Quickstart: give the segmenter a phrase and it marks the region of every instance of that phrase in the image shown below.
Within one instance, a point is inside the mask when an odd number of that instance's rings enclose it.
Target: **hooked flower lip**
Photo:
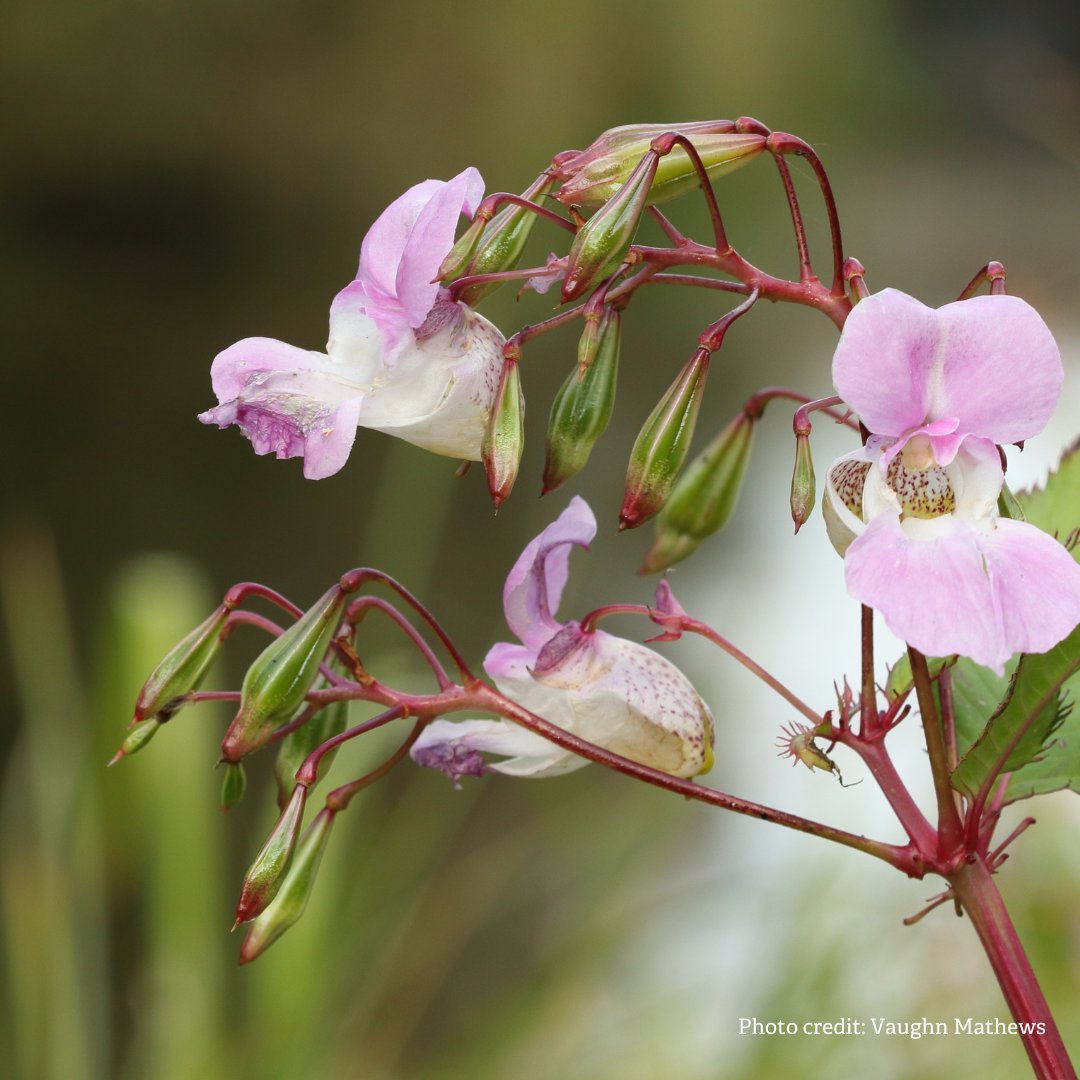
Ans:
[[[459,215],[471,215],[483,197],[483,181],[471,167],[449,181],[426,180],[405,192],[380,215],[362,242],[357,277],[336,296],[330,309],[330,331],[325,353],[305,350],[269,338],[248,338],[234,344],[214,358],[211,381],[220,405],[199,415],[200,421],[224,428],[237,423],[259,454],[274,453],[280,458],[303,456],[305,476],[314,480],[338,472],[349,456],[358,425],[390,433],[436,453],[476,460],[498,383],[504,337],[492,324],[463,304],[452,302],[433,279],[454,238]]]
[[[560,624],[554,616],[568,575],[569,553],[574,546],[587,547],[596,532],[596,520],[585,501],[576,496],[565,511],[525,548],[506,580],[503,597],[507,623],[523,644],[505,642],[494,645],[484,660],[485,670],[505,696],[561,728],[616,753],[682,778],[698,775],[712,766],[712,714],[686,678],[673,664],[646,646],[597,630],[585,631],[576,620]],[[543,777],[568,772],[587,764],[587,760],[507,721],[475,720],[456,722],[438,720],[428,726],[410,751],[416,763],[441,769],[455,779],[492,770],[515,776]],[[481,753],[497,754],[506,760],[488,762]]]
[[[1050,417],[1063,381],[1060,354],[1042,319],[1025,302],[1014,297],[986,296],[951,304],[935,311],[892,289],[861,301],[848,318],[833,364],[837,390],[873,434],[862,449],[839,459],[830,466],[822,508],[831,540],[845,560],[845,584],[853,598],[879,611],[892,631],[926,655],[964,655],[999,672],[1014,652],[1045,652],[1066,637],[1080,621],[1080,567],[1060,543],[1031,525],[997,516],[997,501],[1005,477],[997,444],[1025,440],[1040,431]]]

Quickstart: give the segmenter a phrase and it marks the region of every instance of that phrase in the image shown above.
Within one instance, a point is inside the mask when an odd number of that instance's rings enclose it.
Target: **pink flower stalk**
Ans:
[[[503,597],[506,621],[522,643],[497,643],[486,656],[483,667],[503,694],[557,726],[616,753],[682,778],[697,775],[711,768],[713,733],[711,713],[687,679],[673,664],[646,646],[597,630],[586,631],[575,621],[561,623],[554,618],[568,575],[569,554],[574,545],[587,548],[597,529],[594,514],[581,497],[575,497],[565,511],[524,549],[505,582]],[[442,769],[456,781],[461,775],[479,775],[490,769],[513,776],[542,777],[569,772],[588,763],[585,759],[505,720],[436,721],[427,727],[410,751],[420,765]],[[481,754],[491,753],[507,759],[489,764]]]
[[[409,189],[380,215],[362,242],[357,277],[336,296],[330,309],[330,331],[325,353],[305,350],[268,338],[246,338],[218,354],[211,367],[212,385],[220,405],[198,416],[202,422],[224,427],[237,423],[259,454],[274,453],[279,458],[303,456],[305,477],[316,480],[338,472],[349,456],[358,425],[389,433],[439,454],[477,460],[501,370],[503,335],[488,321],[463,304],[450,301],[434,279],[453,242],[459,215],[472,216],[484,193],[479,172],[470,167],[448,182],[427,180]]]
[[[1045,427],[1060,393],[1064,373],[1056,343],[1038,313],[1018,297],[987,295],[932,309],[893,289],[862,299],[849,316],[834,358],[833,373],[838,393],[873,434],[862,449],[841,458],[830,467],[823,509],[831,540],[845,559],[845,583],[853,598],[880,611],[889,629],[923,653],[938,656],[961,654],[999,672],[1015,652],[1044,652],[1060,642],[1080,621],[1080,567],[1059,542],[1030,525],[998,516],[997,503],[1004,477],[999,445],[1027,440]]]

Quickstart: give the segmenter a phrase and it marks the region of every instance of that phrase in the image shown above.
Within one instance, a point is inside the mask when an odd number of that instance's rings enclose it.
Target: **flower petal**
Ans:
[[[856,599],[880,611],[891,631],[927,655],[941,656],[959,653],[999,672],[1013,652],[1043,652],[1061,641],[1080,621],[1080,567],[1057,541],[1030,525],[1003,518],[976,524],[949,517],[911,524],[927,534],[913,537],[902,527],[897,514],[882,513],[849,546],[845,560],[845,579],[849,593]]]
[[[573,546],[588,547],[596,532],[596,520],[587,503],[576,495],[562,514],[527,545],[506,579],[503,594],[504,612],[508,626],[526,646],[537,652],[562,626],[554,618],[568,574],[569,553]]]
[[[462,305],[455,305],[455,317],[436,333],[418,342],[413,336],[377,373],[361,404],[359,419],[361,426],[385,432],[439,454],[471,460],[479,460],[483,438],[494,402],[503,361],[504,336],[488,320]]]
[[[410,750],[410,755],[417,764],[442,770],[456,782],[464,775],[478,776],[491,770],[518,777],[540,777],[566,773],[587,764],[586,760],[566,751],[535,734],[505,720],[471,720],[455,722],[438,719],[426,727]],[[489,763],[481,756],[484,752],[500,755],[508,760]]]
[[[860,301],[848,316],[833,359],[833,379],[838,393],[859,415],[864,424],[874,433],[897,437],[927,420],[927,372],[931,369],[938,342],[935,312],[913,298],[893,289],[885,289]]]
[[[498,681],[499,688],[534,712],[608,750],[676,776],[695,776],[712,766],[712,714],[687,679],[670,661],[643,645],[599,631],[585,633],[572,621],[544,646],[532,671],[532,684],[520,679]],[[569,718],[557,718],[569,709]]]
[[[1060,393],[1063,375],[1059,351],[1048,328],[1035,310],[1018,297],[993,295],[976,297],[933,310],[897,290],[886,289],[861,301],[848,318],[834,358],[833,373],[837,390],[873,433],[898,436],[918,430],[925,422],[956,418],[956,445],[967,434],[981,435],[1001,444],[1029,439],[1045,426]]]
[[[435,279],[443,261],[453,245],[459,217],[464,213],[471,217],[483,197],[484,185],[478,170],[470,167],[443,185],[420,211],[402,253],[396,276],[396,294],[412,328],[420,327],[435,303],[439,288]]]
[[[445,186],[445,182],[432,179],[428,179],[413,186],[391,203],[375,221],[362,241],[357,279],[361,281],[374,299],[397,299],[397,276],[400,263],[415,224],[422,210],[441,188]]]
[[[441,263],[452,246],[459,216],[463,211],[471,217],[483,196],[483,182],[477,170],[470,167],[448,182],[430,179],[413,186],[387,207],[373,225],[362,242],[358,276],[376,305],[396,304],[413,329],[422,323],[436,298],[438,287],[433,281]]]
[[[252,443],[257,454],[273,453],[279,458],[304,456],[304,475],[310,479],[321,479],[338,471],[347,460],[355,435],[364,387],[349,380],[334,361],[324,354],[303,350],[272,339],[254,338],[240,341],[217,356],[212,367],[212,383],[220,403],[218,407],[198,415],[201,422],[224,428],[236,423]]]
[[[352,365],[356,381],[371,382],[380,364],[392,362],[394,355],[414,341],[412,330],[397,303],[372,297],[362,281],[355,280],[337,293],[331,304],[327,353],[342,362]]]

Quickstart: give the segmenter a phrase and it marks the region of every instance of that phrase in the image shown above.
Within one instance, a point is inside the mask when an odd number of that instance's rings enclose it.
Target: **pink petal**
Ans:
[[[275,339],[253,337],[239,341],[219,353],[212,362],[211,373],[212,388],[220,403],[235,398],[256,374],[271,371],[315,370],[326,363],[326,355],[317,352],[301,349]]]
[[[396,294],[412,327],[420,327],[435,303],[439,288],[438,283],[434,281],[442,262],[453,245],[459,217],[463,212],[471,216],[483,196],[484,185],[478,170],[470,167],[448,182],[436,192],[419,214],[401,256],[396,276]]]
[[[396,304],[413,329],[421,324],[434,302],[439,286],[431,282],[453,242],[460,213],[472,215],[483,196],[483,182],[477,170],[470,167],[448,182],[429,179],[413,186],[389,206],[374,223],[362,242],[358,277],[377,306],[393,308]]]
[[[860,302],[849,316],[835,355],[833,373],[838,392],[874,433],[899,436],[929,421],[956,418],[956,445],[965,434],[981,435],[1003,444],[1031,438],[1045,426],[1060,394],[1063,376],[1060,355],[1051,333],[1037,312],[1023,300],[1009,296],[982,296],[946,305],[936,311],[895,290],[884,290]]]
[[[596,520],[587,503],[576,495],[562,514],[527,545],[506,579],[503,594],[504,610],[508,626],[526,646],[536,651],[560,629],[560,624],[554,618],[568,574],[569,553],[573,546],[588,547],[596,532]]]
[[[362,242],[357,278],[362,281],[371,295],[392,299],[397,297],[397,275],[400,262],[418,216],[437,191],[446,185],[443,181],[428,179],[412,187],[388,206],[372,225]]]
[[[224,428],[236,424],[250,440],[257,455],[274,453],[279,459],[304,456],[304,476],[316,480],[337,472],[347,460],[355,437],[363,389],[335,373],[326,354],[302,350],[273,339],[253,338],[239,342],[217,355],[212,367],[212,383],[220,405],[199,415],[201,422]]]
[[[583,766],[587,761],[506,720],[470,720],[454,722],[437,720],[426,727],[410,751],[411,758],[421,766],[440,769],[457,783],[461,776],[478,776],[490,770],[523,777],[540,777],[564,773]],[[509,759],[501,762],[487,763],[481,753],[493,753]]]
[[[483,662],[484,669],[488,676],[497,682],[516,679],[523,679],[529,677],[529,667],[535,662],[538,650],[525,646],[507,642],[498,642],[489,650]]]
[[[894,289],[886,289],[860,301],[847,318],[833,361],[833,378],[838,393],[859,415],[864,424],[874,433],[897,437],[927,420],[926,372],[931,368],[937,343],[935,312],[916,300]]]
[[[924,653],[935,657],[958,653],[1001,673],[1006,660],[1016,652],[1043,652],[1057,644],[1080,622],[1080,567],[1059,543],[1031,525],[1001,518],[981,526],[954,519],[940,522],[940,534],[929,540],[908,537],[895,514],[880,514],[851,545],[845,557],[845,581],[852,597],[880,611],[891,631]]]

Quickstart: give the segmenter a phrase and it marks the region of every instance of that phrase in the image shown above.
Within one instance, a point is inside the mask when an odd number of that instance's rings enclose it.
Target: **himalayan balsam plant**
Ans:
[[[221,742],[226,808],[243,796],[245,757],[273,746],[281,815],[243,878],[235,915],[247,928],[240,960],[254,960],[301,916],[336,818],[359,792],[408,759],[465,784],[494,771],[512,777],[547,778],[593,762],[679,795],[861,851],[916,879],[934,874],[945,886],[927,910],[948,902],[969,918],[996,975],[1037,1076],[1074,1077],[1063,1043],[998,890],[994,877],[1029,818],[1002,839],[996,829],[1007,804],[1078,784],[1069,693],[1080,667],[1079,455],[1067,456],[1044,490],[1015,496],[1005,484],[1005,445],[1021,445],[1044,429],[1062,389],[1062,362],[1051,331],[1027,302],[1007,294],[1004,267],[988,262],[953,302],[934,308],[891,288],[871,293],[862,264],[845,254],[832,188],[817,154],[804,141],[743,119],[607,130],[585,150],[558,153],[523,195],[484,193],[477,170],[414,185],[382,213],[362,242],[357,276],[332,301],[325,353],[252,337],[220,352],[210,370],[218,405],[200,416],[203,423],[238,427],[259,454],[302,458],[305,475],[316,480],[344,468],[359,426],[391,433],[436,453],[481,462],[496,507],[515,486],[523,442],[522,354],[531,338],[576,325],[578,348],[550,411],[542,488],[549,493],[582,469],[612,415],[619,369],[622,313],[641,290],[659,286],[707,289],[730,308],[706,328],[642,427],[630,451],[620,523],[624,530],[655,522],[642,572],[657,573],[687,557],[734,513],[756,425],[773,401],[795,402],[791,512],[798,532],[816,505],[810,417],[822,412],[850,431],[851,449],[825,470],[822,514],[861,622],[857,686],[841,678],[836,700],[824,709],[805,703],[721,634],[685,611],[662,577],[651,603],[616,603],[572,616],[558,613],[573,551],[594,541],[596,519],[581,497],[572,498],[510,568],[501,598],[511,640],[492,645],[479,678],[442,623],[403,585],[374,568],[348,570],[306,611],[261,584],[235,585],[212,614],[162,660],[138,696],[131,728],[114,761],[139,749],[182,708],[209,699],[233,699],[237,711]],[[614,614],[639,616],[656,641],[700,634],[761,679],[802,717],[781,727],[780,753],[811,768],[839,773],[833,748],[851,752],[881,789],[907,839],[894,844],[750,802],[698,780],[712,765],[714,716],[686,677],[654,649],[599,628]],[[800,304],[827,316],[841,335],[832,360],[833,396],[771,386],[749,398],[695,460],[687,460],[711,361],[732,326],[763,300]],[[731,243],[713,189],[726,173],[759,159],[776,169],[792,224],[798,278],[775,276],[750,263]],[[398,748],[369,772],[332,790],[305,822],[310,797],[337,746],[388,724],[403,730]],[[397,686],[366,667],[359,639],[373,613],[416,652],[432,680],[429,689]],[[507,281],[524,291],[562,291],[558,313],[505,337],[474,308]],[[918,806],[889,758],[889,735],[902,723],[920,723],[937,804],[931,816]],[[200,689],[221,646],[241,624],[270,639],[235,692]],[[789,159],[802,157],[827,216],[831,240],[824,281],[815,271]],[[659,207],[680,197],[705,198],[712,232],[703,241],[686,236]],[[909,647],[879,686],[873,636],[875,611]],[[518,266],[534,225],[564,243],[542,266]],[[349,701],[375,703],[380,713],[348,728]],[[646,216],[666,239],[658,246],[637,242]],[[254,599],[276,607],[274,618],[248,609]]]

